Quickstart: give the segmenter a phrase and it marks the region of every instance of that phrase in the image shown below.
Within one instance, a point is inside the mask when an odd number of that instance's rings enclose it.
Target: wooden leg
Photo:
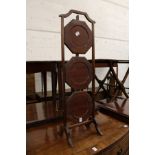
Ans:
[[[47,96],[47,74],[45,70],[44,72],[42,72],[43,81],[44,91],[44,103],[45,113],[45,117],[48,118],[49,114],[48,109]]]
[[[98,90],[96,91],[95,96],[96,96],[101,88],[102,88],[106,95],[107,96],[109,97],[110,96],[108,92],[104,87],[104,84],[107,78],[110,73],[110,69],[109,69],[103,80],[99,80],[97,76],[95,74],[95,80],[98,82],[99,86]]]
[[[51,71],[52,76],[51,74],[52,78],[51,76],[52,80],[52,93],[53,103],[55,107],[55,111],[58,111],[58,108],[56,104],[56,95],[57,81],[57,77],[56,66],[52,72]]]
[[[63,107],[62,102],[62,75],[61,64],[57,64],[58,72],[58,84],[59,98],[59,110],[62,110],[63,109],[62,105]]]
[[[125,89],[125,87],[123,90],[122,89],[120,90],[121,89],[117,89],[112,99],[111,98],[111,102],[115,100],[116,96],[117,97],[121,90],[122,90],[122,92],[124,90],[126,93]],[[124,87],[124,84],[128,76],[129,72],[129,68],[128,68],[122,81],[120,82],[123,86]],[[128,99],[128,95],[124,95],[127,97]],[[121,86],[121,88],[122,88],[122,87]]]
[[[41,90],[43,96],[44,93],[44,74],[45,73],[41,72],[41,88],[42,86]]]
[[[65,129],[65,131],[67,139],[68,144],[72,147],[73,147],[73,143],[72,142],[70,129],[66,126]]]
[[[43,72],[43,78],[44,92],[44,100],[46,103],[47,99],[47,77],[46,72]]]
[[[94,117],[93,122],[94,123],[97,133],[102,136],[103,134],[99,128],[95,118]]]
[[[64,130],[65,132],[68,144],[72,147],[73,147],[73,145],[71,137],[71,133],[70,129],[66,126],[67,127],[61,126],[60,129],[61,130],[57,133],[61,136],[63,136]]]
[[[127,98],[129,98],[128,94],[127,94],[123,85],[118,78],[111,64],[110,68],[114,78],[115,78],[116,81],[122,91],[126,97]]]

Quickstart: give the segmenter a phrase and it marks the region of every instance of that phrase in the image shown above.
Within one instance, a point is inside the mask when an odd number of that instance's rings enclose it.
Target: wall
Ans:
[[[61,44],[60,36],[60,21],[59,14],[66,13],[71,9],[81,10],[88,13],[90,17],[96,21],[95,28],[95,40],[96,58],[111,59],[128,59],[128,0],[27,0],[27,48],[26,59],[30,61],[37,60],[61,60],[61,50],[60,46]],[[127,66],[120,69],[121,77],[125,71]],[[36,80],[40,82],[40,76],[36,74]],[[101,70],[97,69],[97,74],[101,75],[102,74]],[[87,56],[88,60],[90,58],[89,53]],[[69,59],[70,55],[68,53],[67,58]],[[48,89],[51,89],[50,84]]]

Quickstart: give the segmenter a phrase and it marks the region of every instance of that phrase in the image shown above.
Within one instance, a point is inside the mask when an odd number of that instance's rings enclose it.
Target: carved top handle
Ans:
[[[67,18],[69,16],[73,13],[77,14],[84,15],[89,22],[91,23],[95,23],[95,21],[91,19],[87,13],[85,12],[80,11],[76,10],[73,10],[73,9],[68,12],[69,13],[64,14],[60,14],[59,17]]]

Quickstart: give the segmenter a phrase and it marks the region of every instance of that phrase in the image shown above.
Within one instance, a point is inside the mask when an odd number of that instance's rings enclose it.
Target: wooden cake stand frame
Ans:
[[[67,139],[69,145],[73,147],[71,135],[71,129],[78,126],[85,125],[88,129],[90,124],[93,123],[95,127],[98,134],[102,136],[102,132],[99,130],[98,125],[95,119],[95,54],[94,31],[94,26],[95,22],[89,17],[87,13],[75,10],[70,10],[68,13],[59,15],[61,18],[61,66],[62,64],[61,79],[62,84],[61,93],[62,97],[61,101],[63,106],[63,126],[59,134],[63,134],[63,131],[65,131]],[[65,59],[65,45],[74,55],[68,63]],[[90,49],[92,49],[88,52],[92,52],[92,64],[89,64],[86,58],[78,56],[83,55]],[[71,87],[73,94],[66,99],[65,93],[65,82]],[[70,16],[72,13],[76,14],[76,19],[71,20],[65,27],[64,25],[64,19]],[[86,22],[79,20],[79,15],[85,16],[88,22],[91,23],[91,29],[87,26]],[[84,91],[85,87],[86,89],[91,81],[92,83],[92,88],[91,95]],[[72,124],[68,123],[72,122]]]

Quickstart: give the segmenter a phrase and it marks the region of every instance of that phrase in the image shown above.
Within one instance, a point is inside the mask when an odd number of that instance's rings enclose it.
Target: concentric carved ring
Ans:
[[[92,106],[93,108],[92,100],[91,96],[88,93],[80,91],[81,92],[75,92],[68,98],[66,103],[67,105],[67,118],[72,121],[77,122],[82,122],[88,119],[90,116],[92,112]]]
[[[70,61],[68,62],[67,63],[65,67],[66,77],[66,82],[69,86],[75,90],[78,90],[87,88],[92,79],[92,70],[91,65],[87,60],[86,58],[82,57],[72,57]]]
[[[70,50],[73,54],[84,54],[89,50],[92,45],[92,33],[90,29],[84,21],[74,20],[73,20],[67,24],[64,29],[65,37],[64,35],[64,40],[65,44]]]

